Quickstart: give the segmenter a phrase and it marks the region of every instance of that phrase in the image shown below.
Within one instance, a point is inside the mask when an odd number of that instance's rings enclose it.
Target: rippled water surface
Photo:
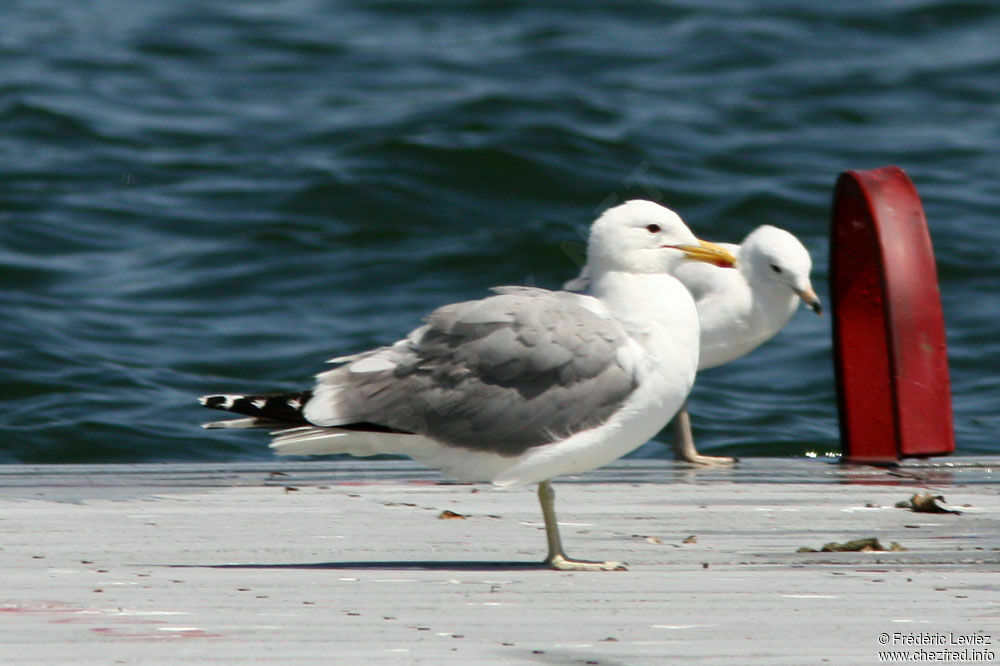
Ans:
[[[1000,224],[1000,6],[996,3],[877,0],[812,3],[730,0],[596,3],[496,2],[326,2],[318,0],[135,3],[124,0],[30,1],[0,7],[0,462],[104,462],[267,459],[271,456],[260,433],[206,433],[196,426],[210,415],[192,400],[203,392],[302,388],[328,357],[394,341],[436,305],[483,295],[498,283],[554,287],[576,272],[586,225],[606,205],[630,197],[654,198],[674,207],[704,238],[737,241],[758,224],[771,223],[796,233],[813,253],[817,291],[827,300],[827,240],[832,186],[841,170],[897,164],[907,170],[923,197],[935,245],[948,331],[959,452],[996,453],[1000,410]],[[740,361],[703,373],[691,400],[700,446],[706,452],[751,456],[836,451],[839,447],[828,319],[802,310],[776,339]],[[633,455],[668,457],[667,447],[651,443]]]

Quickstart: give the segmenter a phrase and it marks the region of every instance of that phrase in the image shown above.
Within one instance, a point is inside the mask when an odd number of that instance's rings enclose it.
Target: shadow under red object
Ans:
[[[912,182],[900,167],[888,166],[872,170],[843,172],[837,181],[833,204],[830,251],[830,279],[834,353],[842,446],[845,460],[860,462],[892,462],[904,457],[940,455],[954,452],[954,435],[944,322],[933,250],[921,201]]]

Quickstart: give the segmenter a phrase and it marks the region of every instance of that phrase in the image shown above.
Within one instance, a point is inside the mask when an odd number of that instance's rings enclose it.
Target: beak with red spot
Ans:
[[[670,245],[666,246],[683,252],[688,259],[709,263],[721,267],[733,268],[736,264],[736,257],[730,252],[724,248],[716,244],[698,239],[699,245]]]

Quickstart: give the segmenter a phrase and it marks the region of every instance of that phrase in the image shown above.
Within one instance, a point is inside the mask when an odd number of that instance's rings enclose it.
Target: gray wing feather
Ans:
[[[581,305],[579,295],[528,288],[503,288],[493,297],[445,306],[428,315],[426,325],[392,346],[349,357],[350,363],[321,374],[312,404],[306,405],[306,417],[316,425],[333,426],[365,421],[424,435],[450,445],[513,455],[603,423],[636,387],[633,369],[622,364],[617,351],[628,342],[626,334],[615,321]]]

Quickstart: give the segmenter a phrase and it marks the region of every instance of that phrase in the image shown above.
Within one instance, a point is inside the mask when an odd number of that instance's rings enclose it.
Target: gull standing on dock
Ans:
[[[801,301],[818,314],[822,313],[821,303],[810,282],[811,258],[803,244],[791,233],[770,225],[763,225],[751,232],[740,245],[719,244],[737,257],[737,271],[725,270],[708,264],[688,262],[677,267],[673,275],[690,290],[695,301],[700,321],[700,353],[698,369],[702,370],[722,365],[745,355],[777,334],[788,322]],[[732,458],[701,455],[695,447],[686,401],[674,419],[674,454],[676,459],[699,464],[730,464],[736,461]],[[583,293],[591,287],[589,259],[580,275],[564,284],[564,289]]]
[[[564,554],[554,510],[553,476],[585,472],[614,461],[645,443],[681,408],[693,384],[698,364],[699,319],[691,294],[672,274],[690,260],[731,267],[736,259],[724,248],[697,239],[676,213],[652,202],[635,200],[607,210],[592,225],[588,246],[591,295],[522,287],[504,287],[488,298],[443,306],[426,317],[425,324],[391,346],[333,359],[339,366],[318,375],[314,389],[288,394],[214,395],[201,397],[203,406],[242,414],[244,418],[205,424],[209,428],[267,428],[275,431],[271,446],[280,455],[349,454],[359,456],[401,453],[461,481],[488,481],[503,487],[537,482],[549,553],[544,563],[559,570],[609,570],[622,568],[620,563],[572,560]]]

